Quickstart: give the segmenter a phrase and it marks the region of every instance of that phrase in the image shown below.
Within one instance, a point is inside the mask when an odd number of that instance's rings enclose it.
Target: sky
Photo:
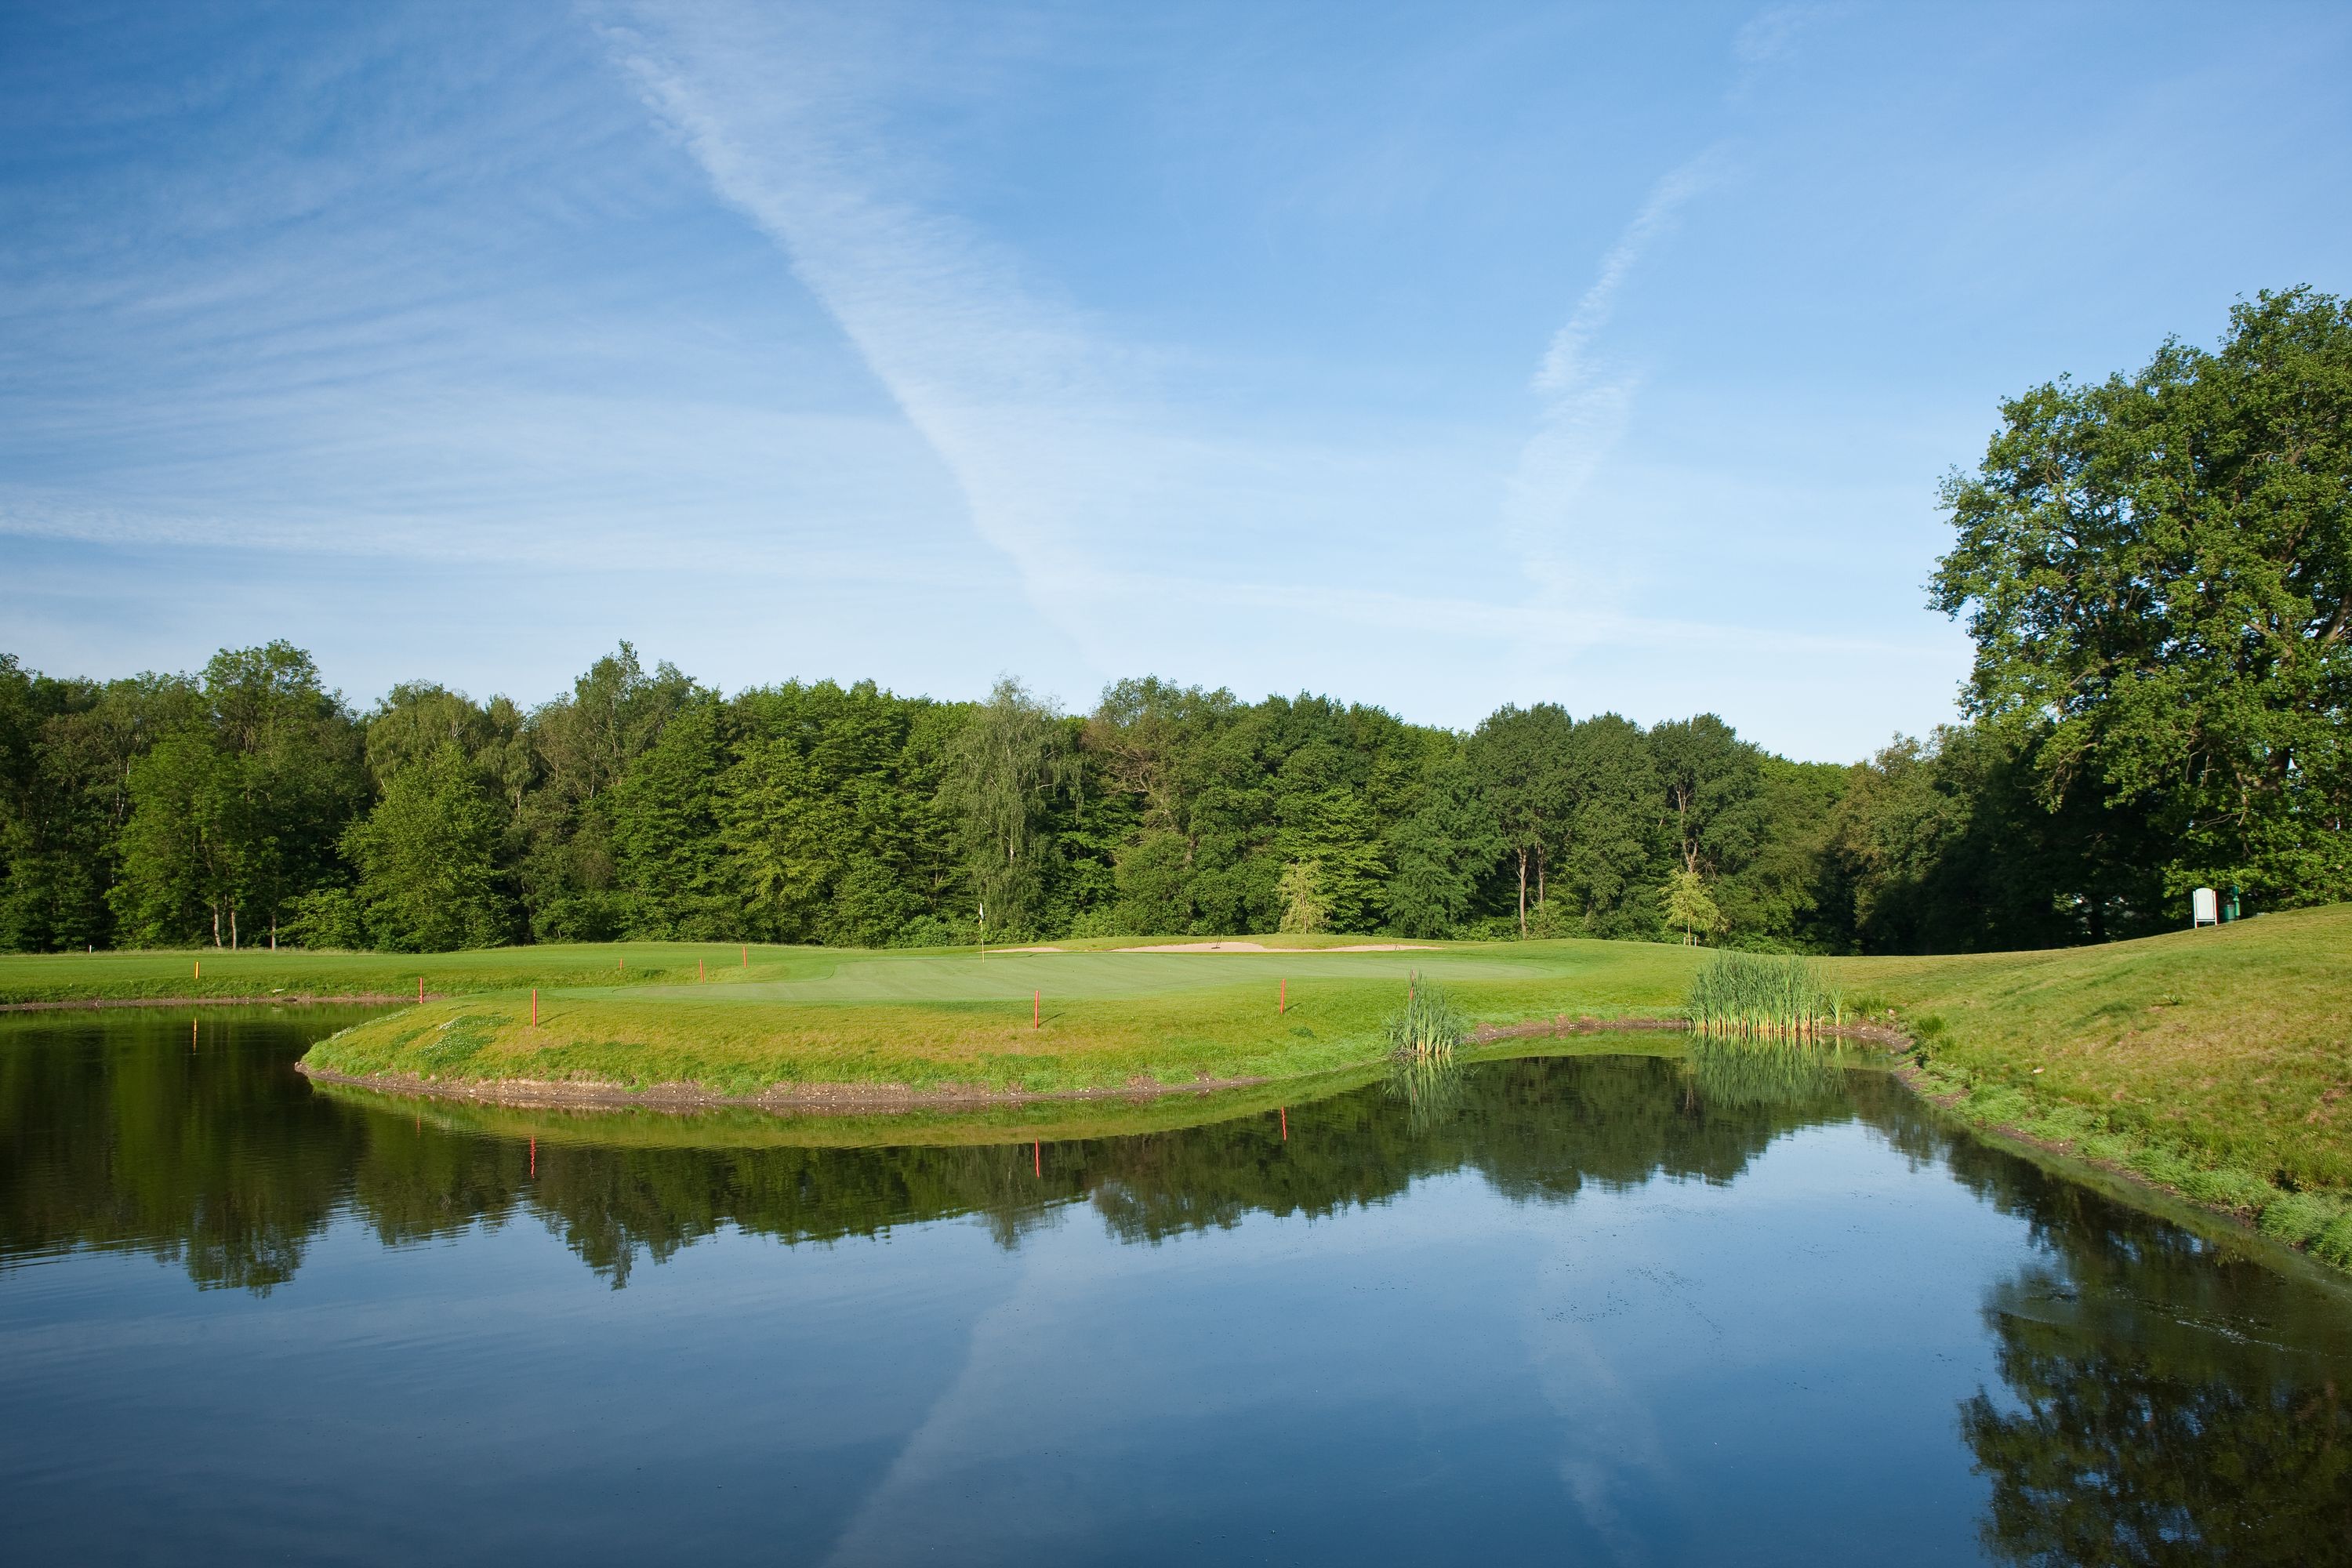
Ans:
[[[2004,396],[2137,366],[2168,336],[2210,345],[2238,297],[2299,284],[2352,293],[2352,16],[2341,5],[29,5],[0,4],[0,650],[57,675],[195,668],[217,647],[289,638],[359,707],[406,679],[542,702],[622,639],[720,689],[824,677],[966,699],[1009,674],[1076,711],[1122,676],[1338,698],[1461,729],[1507,701],[1655,721],[1710,710],[1786,755],[1843,762],[1952,718],[1969,645],[1924,588],[1948,538],[1937,482],[1980,458]]]

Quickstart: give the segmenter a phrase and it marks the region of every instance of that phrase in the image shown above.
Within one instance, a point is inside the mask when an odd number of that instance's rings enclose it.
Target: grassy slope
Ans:
[[[2228,927],[2060,952],[1909,960],[1856,960],[1839,966],[1850,991],[1874,992],[1895,1006],[1919,1044],[1921,1086],[1977,1124],[2008,1130],[2135,1173],[2199,1202],[2256,1218],[2265,1231],[2352,1268],[2352,905],[2266,916]]]

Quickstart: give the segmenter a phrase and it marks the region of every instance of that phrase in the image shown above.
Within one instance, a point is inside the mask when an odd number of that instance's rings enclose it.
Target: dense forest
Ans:
[[[98,681],[39,675],[0,655],[0,946],[32,951],[217,942],[423,950],[625,936],[905,946],[1093,935],[1327,931],[1418,937],[1594,935],[1823,952],[1962,951],[2105,940],[2178,925],[2189,887],[2235,888],[2252,909],[2352,898],[2352,306],[2301,289],[2240,304],[2216,353],[2167,342],[2145,368],[2089,386],[2059,380],[2008,402],[1981,466],[1943,487],[1957,540],[1933,576],[1933,603],[1968,624],[1978,652],[1957,722],[1851,765],[1795,763],[1761,751],[1713,714],[1649,725],[1547,703],[1499,710],[1465,735],[1319,696],[1242,698],[1150,678],[1115,683],[1087,714],[1063,713],[1008,680],[977,704],[795,681],[724,695],[621,644],[556,699],[530,709],[416,682],[357,713],[290,645],[221,651],[201,672]]]

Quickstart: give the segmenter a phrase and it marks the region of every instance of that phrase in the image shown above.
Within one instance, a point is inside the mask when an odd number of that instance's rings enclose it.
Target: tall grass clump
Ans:
[[[1411,976],[1406,1007],[1389,1018],[1384,1032],[1391,1055],[1409,1058],[1448,1057],[1469,1037],[1470,1020],[1449,998],[1443,988],[1420,981],[1417,972]]]
[[[1812,965],[1800,957],[1778,957],[1725,950],[1695,976],[1685,1000],[1685,1016],[1694,1031],[1710,1037],[1752,1039],[1808,1039],[1832,1032],[1842,1025],[1844,1008],[1839,992],[1825,984]]]

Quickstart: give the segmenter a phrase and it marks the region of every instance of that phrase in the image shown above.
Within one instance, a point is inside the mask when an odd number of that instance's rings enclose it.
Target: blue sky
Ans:
[[[0,647],[60,674],[193,668],[218,646],[290,637],[357,702],[412,677],[539,701],[623,637],[720,688],[825,675],[960,698],[1009,671],[1079,709],[1110,679],[1146,672],[1257,694],[1314,689],[1463,727],[1506,700],[1658,719],[1709,710],[1790,755],[1843,760],[1948,717],[1968,649],[1922,590],[1944,539],[1936,481],[1979,455],[2001,397],[2063,373],[2093,377],[2141,362],[2167,334],[2210,343],[2237,295],[2300,283],[2352,290],[2352,13],[2338,5],[758,5],[8,6],[0,22]]]

